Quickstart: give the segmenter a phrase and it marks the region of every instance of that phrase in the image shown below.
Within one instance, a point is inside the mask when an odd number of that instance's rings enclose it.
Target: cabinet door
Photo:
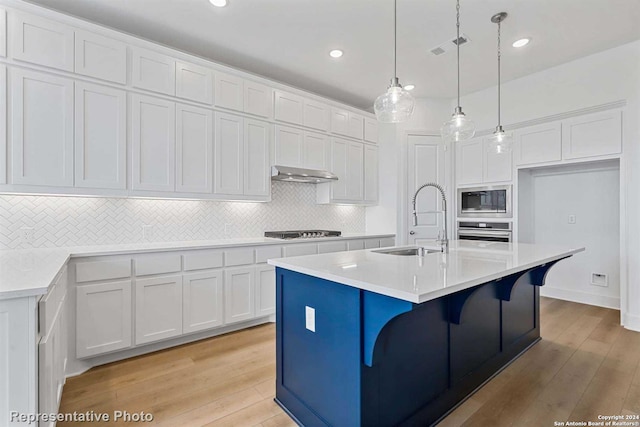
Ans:
[[[72,72],[74,68],[74,32],[72,28],[63,24],[29,14],[13,11],[10,15],[9,39],[12,41],[10,54],[14,59]]]
[[[248,81],[244,81],[244,112],[262,117],[269,118],[272,116],[272,89],[264,85]]]
[[[510,151],[498,154],[495,151],[490,145],[489,141],[485,139],[484,144],[483,175],[483,183],[489,183],[507,181],[512,181],[512,152]]]
[[[134,47],[132,50],[132,85],[135,87],[169,95],[175,95],[176,69],[176,63],[174,59],[168,56],[144,49]]]
[[[336,108],[331,108],[331,132],[337,134],[346,136],[350,136],[349,127],[350,129],[349,115],[348,111]]]
[[[0,8],[0,56],[5,57],[7,56],[7,39],[6,16],[6,10]]]
[[[360,115],[349,112],[349,136],[358,139],[363,139],[364,133],[364,117]]]
[[[222,73],[216,72],[215,75],[215,92],[214,96],[215,100],[215,105],[221,107],[239,111],[243,111],[243,98],[244,86],[243,79],[238,77]]]
[[[256,275],[256,280],[255,317],[260,317],[270,315],[275,313],[276,292],[275,286],[276,282],[275,273],[275,267],[268,265],[264,265],[262,266],[257,266],[255,271]]]
[[[133,190],[171,191],[175,190],[175,103],[151,97],[134,94],[132,98],[131,124],[132,134],[132,186]]]
[[[176,336],[182,335],[182,276],[176,275],[145,279],[137,279],[135,285],[135,343],[138,345]]]
[[[524,165],[558,161],[562,160],[561,125],[560,121],[521,129],[515,132],[515,139],[514,156],[516,165]]]
[[[0,68],[0,184],[5,184],[7,181],[7,103],[7,69],[3,64]]]
[[[270,193],[270,167],[269,163],[270,157],[270,129],[268,123],[256,120],[244,119],[245,126],[244,133],[244,194],[255,196],[268,196]]]
[[[338,180],[331,183],[331,199],[344,200],[347,198],[347,179],[348,181],[347,168],[348,162],[347,160],[348,142],[340,139],[334,139],[331,144],[331,172],[338,176]]]
[[[247,267],[231,268],[225,270],[224,294],[225,300],[225,323],[228,324],[251,319],[254,317],[255,309],[254,270],[253,266]]]
[[[329,130],[329,118],[330,110],[328,106],[322,103],[305,99],[304,102],[304,126],[320,130],[325,132]]]
[[[562,126],[563,135],[562,140],[564,159],[570,159],[617,154],[621,153],[622,145],[622,112],[618,110],[604,112],[586,115],[570,119],[563,121]]]
[[[58,313],[50,332],[42,338],[38,346],[38,410],[42,412],[51,413],[57,413],[59,408],[60,401],[62,394],[62,390],[65,380],[65,374],[64,370],[66,358],[66,346],[65,338],[67,325],[64,322],[64,309],[61,309]]]
[[[328,170],[328,162],[329,142],[328,137],[322,134],[318,134],[309,132],[304,132],[303,150],[303,158],[302,165],[306,168],[320,170]]]
[[[126,91],[80,82],[75,83],[75,186],[80,187],[126,189]]]
[[[125,43],[85,31],[75,30],[75,73],[121,84],[126,84],[127,62],[127,49]]]
[[[213,189],[213,114],[211,110],[179,104],[176,107],[176,191],[181,192],[211,193]]]
[[[131,332],[132,328],[131,319],[132,308],[131,301],[131,280],[99,284],[76,286],[76,357],[83,358],[130,347],[132,343]]]
[[[212,328],[223,324],[223,273],[219,270],[213,272],[185,274],[183,277],[183,333],[189,333]]]
[[[211,105],[213,98],[212,75],[210,70],[204,67],[199,66],[182,62],[176,62],[176,96],[182,98],[191,100]]]
[[[379,181],[378,170],[378,147],[376,146],[364,145],[364,201],[370,203],[376,203],[378,200],[378,185]]]
[[[303,109],[304,99],[300,96],[289,93],[276,90],[274,92],[275,120],[296,124],[302,125],[304,120],[303,117]]]
[[[374,143],[378,143],[378,123],[376,119],[368,118],[364,118],[364,140],[370,142]]]
[[[364,196],[363,186],[364,170],[364,149],[363,144],[355,142],[349,142],[347,150],[347,184],[346,198],[353,201],[358,201],[363,200]]]
[[[455,147],[456,151],[456,165],[457,184],[460,185],[482,183],[483,179],[483,143],[482,139],[473,139],[475,140],[457,143]]]
[[[18,184],[73,187],[73,80],[19,69],[11,69],[12,127],[11,143],[12,147],[12,184]]]
[[[302,167],[302,159],[304,132],[298,129],[276,125],[275,128],[275,143],[274,164],[280,166]]]
[[[215,177],[214,184],[215,192],[219,194],[243,194],[244,188],[243,180],[244,174],[244,139],[243,132],[244,130],[243,119],[237,116],[225,113],[215,113]]]

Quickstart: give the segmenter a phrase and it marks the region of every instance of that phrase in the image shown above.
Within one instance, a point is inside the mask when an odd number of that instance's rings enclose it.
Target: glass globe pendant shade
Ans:
[[[475,134],[475,125],[473,121],[468,119],[462,111],[461,107],[456,107],[456,109],[450,120],[444,123],[441,129],[441,136],[447,141],[451,141],[458,142],[472,138]]]
[[[492,150],[497,154],[506,154],[511,152],[512,148],[512,135],[504,131],[500,125],[493,134],[488,141]]]
[[[398,123],[406,121],[410,118],[413,112],[415,104],[413,96],[398,83],[397,78],[394,78],[387,91],[383,94],[377,97],[374,104],[374,110],[378,121],[385,123]]]

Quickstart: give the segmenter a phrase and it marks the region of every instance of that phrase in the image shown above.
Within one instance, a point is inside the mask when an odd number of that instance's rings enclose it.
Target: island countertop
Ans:
[[[450,250],[447,255],[440,252],[429,253],[424,256],[400,256],[381,253],[376,249],[363,250],[274,259],[268,260],[269,264],[289,270],[388,296],[415,303],[422,303],[544,264],[584,251],[584,247],[558,246],[518,243],[484,242],[476,241],[456,240],[450,242]]]

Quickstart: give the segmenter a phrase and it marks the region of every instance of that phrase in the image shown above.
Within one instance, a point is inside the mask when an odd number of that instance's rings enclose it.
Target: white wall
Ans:
[[[620,230],[619,163],[615,160],[585,164],[529,170],[529,186],[519,186],[519,200],[529,200],[528,212],[521,210],[519,214],[520,241],[524,241],[525,235],[530,237],[530,242],[539,244],[584,246],[587,250],[555,265],[547,277],[545,286],[541,288],[541,295],[554,297],[619,309],[619,287],[620,259],[619,254]],[[591,282],[591,273],[605,274],[608,279],[608,287],[593,286]],[[569,223],[569,215],[575,216],[575,223]],[[521,172],[522,177],[527,172]]]

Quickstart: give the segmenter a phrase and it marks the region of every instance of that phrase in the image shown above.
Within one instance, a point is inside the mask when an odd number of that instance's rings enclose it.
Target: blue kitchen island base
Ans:
[[[277,374],[276,385],[276,401],[299,425],[345,427],[368,426],[428,426],[437,422],[480,386],[539,340],[539,286],[543,286],[546,273],[555,261],[426,302],[417,304],[281,268],[276,269],[277,298],[276,337]]]

